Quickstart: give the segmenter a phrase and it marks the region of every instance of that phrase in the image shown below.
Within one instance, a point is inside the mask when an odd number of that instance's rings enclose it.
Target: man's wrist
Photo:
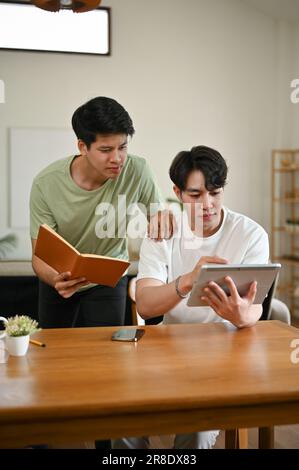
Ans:
[[[192,285],[189,279],[188,275],[181,275],[183,276],[179,276],[176,281],[177,292],[179,296],[184,297],[188,295],[192,288]]]

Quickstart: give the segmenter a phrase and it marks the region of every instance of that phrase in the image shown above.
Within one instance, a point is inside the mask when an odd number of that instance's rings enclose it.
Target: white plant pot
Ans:
[[[27,352],[29,344],[29,340],[30,336],[29,335],[23,336],[14,337],[12,336],[6,335],[6,348],[10,355],[15,356],[24,356]]]

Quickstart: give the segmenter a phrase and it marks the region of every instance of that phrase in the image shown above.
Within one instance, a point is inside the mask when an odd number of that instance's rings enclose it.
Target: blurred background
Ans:
[[[229,178],[225,196],[226,205],[253,218],[270,231],[271,197],[271,149],[276,148],[299,148],[299,105],[291,102],[291,81],[299,76],[299,6],[297,0],[106,0],[102,0],[101,7],[111,7],[111,54],[107,56],[0,50],[0,79],[5,83],[5,102],[0,105],[0,237],[13,234],[17,239],[6,252],[10,259],[30,259],[31,251],[27,226],[22,185],[31,144],[35,152],[38,145],[41,157],[48,147],[54,144],[55,160],[67,156],[64,147],[50,138],[41,145],[36,144],[33,133],[31,140],[20,140],[21,146],[18,150],[18,158],[23,161],[20,174],[15,172],[11,160],[11,133],[19,129],[40,130],[49,129],[67,130],[71,154],[76,148],[75,138],[71,133],[70,121],[73,111],[86,100],[99,95],[113,97],[125,106],[133,119],[136,131],[129,148],[130,152],[144,157],[149,161],[165,197],[173,197],[168,170],[171,161],[178,151],[202,144],[214,147],[222,153],[229,166]]]

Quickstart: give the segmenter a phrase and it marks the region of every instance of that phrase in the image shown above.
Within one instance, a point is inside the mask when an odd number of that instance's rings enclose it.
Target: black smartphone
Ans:
[[[146,330],[142,329],[137,329],[133,328],[135,329],[121,329],[113,333],[111,339],[115,341],[121,341],[136,342],[142,337]]]

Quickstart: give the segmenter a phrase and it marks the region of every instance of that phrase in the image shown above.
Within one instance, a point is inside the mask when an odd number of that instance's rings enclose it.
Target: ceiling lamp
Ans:
[[[55,12],[61,9],[67,9],[72,10],[77,13],[84,12],[96,9],[100,4],[102,0],[30,0],[34,5],[42,9],[49,11]]]

